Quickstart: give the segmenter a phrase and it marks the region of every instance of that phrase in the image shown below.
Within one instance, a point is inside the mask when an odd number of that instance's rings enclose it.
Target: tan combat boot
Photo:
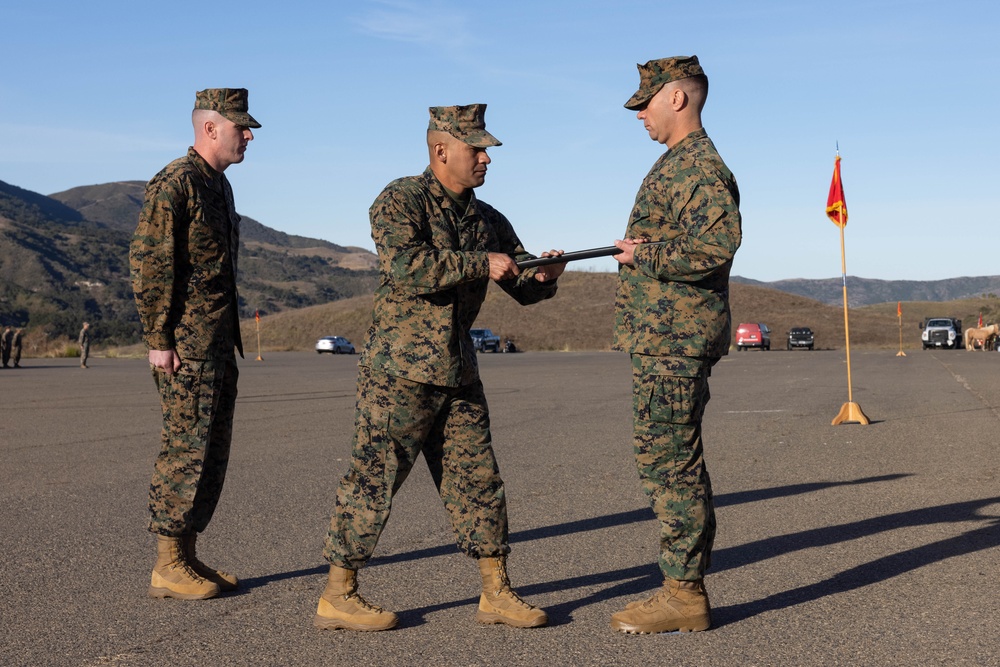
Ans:
[[[196,553],[196,547],[197,533],[193,532],[181,537],[185,560],[189,566],[201,577],[216,584],[222,592],[237,590],[240,581],[236,576],[207,566],[198,559]]]
[[[511,589],[506,570],[506,557],[497,558],[479,558],[478,562],[482,581],[482,593],[476,618],[478,622],[486,624],[500,623],[521,628],[528,628],[544,626],[548,619],[545,612],[525,602]]]
[[[218,585],[202,577],[191,568],[185,559],[182,538],[157,535],[157,559],[152,572],[148,596],[156,598],[173,598],[187,600],[198,600],[211,598],[219,595],[220,589]]]
[[[632,634],[647,634],[679,631],[686,632],[707,630],[710,626],[710,605],[702,580],[692,581],[680,581],[667,579],[661,589],[647,600],[628,604],[625,609],[612,615],[611,626],[614,630]]]
[[[314,620],[314,626],[321,629],[346,629],[362,631],[379,631],[394,628],[398,621],[398,616],[368,603],[357,591],[356,571],[331,565],[327,585],[320,598]]]

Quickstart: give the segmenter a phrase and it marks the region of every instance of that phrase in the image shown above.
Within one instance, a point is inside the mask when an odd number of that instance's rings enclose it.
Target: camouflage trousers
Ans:
[[[363,366],[359,369],[356,411],[356,425],[350,469],[338,486],[335,508],[323,555],[332,564],[350,569],[361,568],[371,556],[389,516],[394,495],[403,484],[421,451],[449,516],[460,550],[471,557],[494,557],[509,553],[505,492],[491,444],[488,407],[481,382],[455,388],[423,384],[384,374]]]
[[[660,548],[659,565],[665,577],[680,580],[700,579],[709,567],[716,525],[711,484],[704,460],[701,421],[710,396],[708,384],[712,360],[646,356],[633,354],[632,358],[633,380],[634,453],[642,487],[660,524]]]
[[[193,532],[202,532],[210,522],[222,490],[228,465],[239,372],[234,358],[214,360],[184,360],[178,372],[169,375],[153,368],[152,374],[160,395],[163,421],[161,450],[156,460],[149,490],[150,531],[167,536],[179,536]]]

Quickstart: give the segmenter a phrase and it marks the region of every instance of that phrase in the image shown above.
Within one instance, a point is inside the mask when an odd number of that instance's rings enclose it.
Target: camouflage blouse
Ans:
[[[613,349],[644,355],[717,358],[728,353],[730,333],[729,278],[734,256],[741,242],[741,221],[737,182],[703,129],[690,133],[659,158],[645,178],[636,198],[624,238],[643,238],[654,243],[636,247],[633,266],[620,265],[616,303],[616,315]]]
[[[506,253],[518,261],[534,257],[525,251],[508,220],[494,208],[472,195],[465,211],[456,204],[428,167],[421,175],[398,179],[388,184],[370,208],[370,220],[379,263],[379,284],[375,291],[372,323],[360,363],[391,375],[438,386],[463,386],[478,380],[478,365],[469,332],[485,299],[489,282],[489,252]],[[536,269],[527,269],[516,278],[499,282],[500,287],[524,306],[552,297],[556,291],[555,281],[543,283],[533,279]]]
[[[208,359],[233,354],[234,345],[242,353],[238,316],[236,281],[240,218],[235,209],[231,187],[224,174],[215,170],[191,147],[186,156],[170,163],[147,184],[144,202],[130,247],[130,267],[134,294],[143,329],[143,340],[150,350],[175,349],[182,359]]]

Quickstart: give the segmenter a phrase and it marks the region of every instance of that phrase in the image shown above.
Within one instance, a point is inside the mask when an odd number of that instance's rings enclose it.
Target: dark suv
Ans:
[[[814,334],[809,327],[794,327],[787,333],[787,349],[791,350],[795,348],[805,348],[809,350],[814,350]]]
[[[472,340],[474,349],[478,352],[483,352],[490,351],[495,353],[500,351],[500,338],[493,333],[489,328],[476,328],[470,330],[470,336]]]

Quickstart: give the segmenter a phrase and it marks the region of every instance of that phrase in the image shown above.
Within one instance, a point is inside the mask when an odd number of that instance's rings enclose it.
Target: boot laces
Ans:
[[[197,557],[195,541],[191,541],[186,544],[182,543],[181,553],[184,556],[183,561],[188,570],[200,577],[204,578],[202,575],[198,574],[198,570],[212,573],[213,569],[207,566]]]
[[[515,605],[527,610],[536,609],[532,605],[526,602],[511,588],[506,568],[506,562],[504,558],[497,558],[493,567],[493,572],[495,573],[497,586],[490,592],[490,596],[495,600],[505,599],[507,603]],[[485,583],[484,579],[484,594],[486,594]]]
[[[495,590],[493,594],[496,599],[506,594],[510,601],[520,606],[525,609],[533,609],[534,607],[525,601],[511,588],[504,561],[499,559],[496,567],[496,571],[501,585],[499,589]]]
[[[677,598],[677,593],[684,589],[679,586],[672,587],[668,585],[664,585],[659,590],[643,603],[643,606],[647,608],[654,607],[667,602],[672,598]]]
[[[188,562],[182,562],[182,568],[185,573],[195,579],[199,581],[207,581],[204,577],[197,572]]]
[[[358,593],[355,591],[344,596],[345,601],[349,600],[353,600],[367,611],[378,613],[383,613],[383,609],[370,603]]]
[[[673,596],[672,592],[666,588],[661,588],[643,603],[643,606],[655,606]]]
[[[669,586],[662,586],[653,595],[643,602],[641,606],[646,609],[658,607],[662,603],[667,602],[670,598],[675,597],[676,590],[671,590]]]
[[[167,566],[172,569],[180,571],[189,577],[199,582],[208,581],[196,571],[184,556],[183,550],[179,550],[172,562]]]
[[[494,593],[495,597],[499,597],[506,593],[506,597],[512,602],[525,609],[535,609],[532,605],[523,600],[508,584]]]

